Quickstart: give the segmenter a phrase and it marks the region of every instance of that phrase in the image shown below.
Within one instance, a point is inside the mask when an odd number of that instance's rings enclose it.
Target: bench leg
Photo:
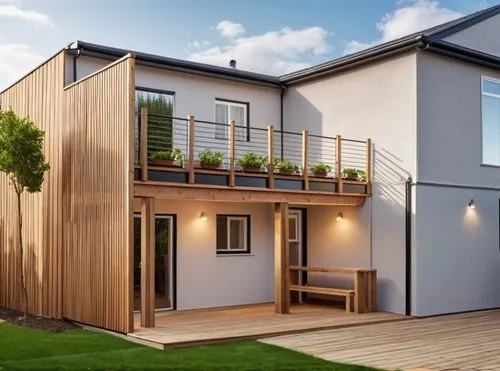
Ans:
[[[348,295],[347,297],[346,295],[346,312],[349,313],[351,312],[351,303],[352,295]]]

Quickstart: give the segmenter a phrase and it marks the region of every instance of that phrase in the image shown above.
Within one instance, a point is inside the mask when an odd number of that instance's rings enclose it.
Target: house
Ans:
[[[306,69],[278,77],[242,71],[235,66],[224,68],[81,42],[72,43],[0,94],[0,106],[30,117],[46,131],[46,155],[52,166],[40,194],[27,196],[24,203],[27,273],[31,312],[58,318],[65,318],[121,332],[133,332],[133,312],[138,309],[151,321],[155,310],[177,310],[275,302],[277,313],[287,312],[290,282],[350,290],[353,281],[316,272],[306,274],[288,271],[289,265],[376,269],[376,307],[381,311],[424,316],[500,307],[500,225],[500,38],[500,9],[498,5],[451,22]],[[0,306],[20,308],[21,298],[18,280],[19,260],[15,250],[14,196],[5,177],[0,177]],[[268,169],[261,167],[260,172],[243,172],[237,160],[249,152],[279,161]],[[173,165],[162,166],[148,158],[155,152],[178,148],[183,156]],[[223,154],[219,169],[203,169],[199,159],[207,148]],[[326,177],[308,171],[311,164],[321,162],[331,166]],[[341,178],[346,167],[360,170],[353,180]],[[297,167],[295,175],[278,172],[287,166],[286,159]],[[302,299],[293,291],[291,301]]]

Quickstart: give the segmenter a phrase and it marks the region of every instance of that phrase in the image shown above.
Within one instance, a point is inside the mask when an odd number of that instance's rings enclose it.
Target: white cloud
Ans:
[[[49,17],[45,14],[34,11],[23,10],[19,2],[11,0],[0,0],[0,18],[9,18],[21,20],[29,21],[42,26],[52,26],[53,24]]]
[[[210,45],[210,42],[206,40],[199,41],[195,40],[193,41],[188,43],[188,47],[193,48],[199,48],[206,47]]]
[[[232,39],[241,35],[245,33],[245,29],[242,24],[232,22],[227,20],[223,20],[217,24],[216,28],[220,33],[222,36],[227,37]]]
[[[5,45],[0,45],[0,92],[9,85],[21,77],[35,67],[45,59],[41,56],[36,54],[30,46],[22,44],[9,44]]]
[[[222,66],[228,66],[230,59],[236,59],[238,69],[276,75],[288,73],[311,65],[303,60],[310,54],[319,55],[326,53],[330,48],[326,41],[327,33],[322,27],[308,27],[310,28],[298,29],[284,28],[278,31],[270,31],[260,35],[236,38],[226,45],[216,46],[190,54],[189,59],[195,61]]]
[[[350,41],[346,46],[344,50],[344,54],[348,54],[359,51],[374,45],[392,40],[419,31],[444,23],[462,16],[462,13],[443,7],[436,0],[415,0],[413,1],[403,1],[398,3],[398,5],[407,5],[397,9],[393,12],[384,15],[381,21],[377,23],[376,27],[380,34],[379,39],[368,43],[356,41]]]

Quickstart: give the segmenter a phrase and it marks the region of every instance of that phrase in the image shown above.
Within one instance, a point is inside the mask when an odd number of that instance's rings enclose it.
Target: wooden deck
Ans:
[[[264,340],[263,342],[301,351],[331,361],[369,366],[387,370],[491,370],[500,370],[500,309],[455,315],[426,318],[394,323],[384,323],[371,326],[323,331],[292,336],[282,336]]]
[[[250,339],[256,339],[285,334],[300,333],[327,329],[360,326],[360,325],[404,320],[410,319],[411,317],[379,312],[362,314],[346,313],[342,306],[302,304],[291,306],[291,314],[278,315],[273,313],[273,304],[258,305],[202,310],[168,312],[156,314],[156,328],[140,328],[138,315],[135,319],[136,330],[128,336],[155,347],[174,347],[226,342],[235,340]]]

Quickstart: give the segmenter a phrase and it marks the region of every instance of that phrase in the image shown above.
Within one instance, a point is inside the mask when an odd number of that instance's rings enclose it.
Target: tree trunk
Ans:
[[[22,223],[21,200],[21,192],[16,192],[17,197],[18,225],[18,242],[21,268],[20,273],[20,277],[21,285],[23,296],[23,314],[26,318],[28,307],[28,296],[25,277],[24,251],[22,233]]]

